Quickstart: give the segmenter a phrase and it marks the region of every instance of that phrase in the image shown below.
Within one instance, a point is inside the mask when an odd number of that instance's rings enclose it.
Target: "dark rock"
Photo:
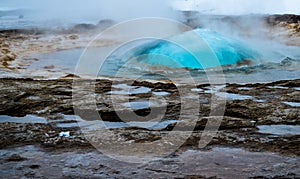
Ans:
[[[72,32],[82,32],[91,30],[95,30],[97,27],[96,25],[90,24],[78,24],[74,26],[69,30]]]
[[[41,167],[40,166],[36,164],[32,164],[34,165],[30,165],[29,168],[33,169],[37,169]]]
[[[212,116],[210,117],[206,117],[198,119],[196,119],[192,119],[188,120],[180,121],[176,123],[168,125],[166,129],[163,130],[174,130],[175,125],[176,127],[176,129],[185,131],[185,130],[189,129],[195,124],[194,131],[201,130],[202,130],[207,126],[207,122],[210,121],[210,126],[215,128],[216,127],[223,130],[225,129],[229,129],[240,128],[238,129],[244,128],[248,128],[255,127],[255,123],[252,122],[252,121],[245,119],[239,118],[225,117],[227,116],[221,117],[216,116]],[[221,121],[221,123],[218,122]],[[195,122],[195,120],[196,120],[196,123]]]
[[[17,154],[13,154],[15,155],[12,155],[6,159],[6,161],[13,162],[18,162],[22,161],[27,160],[27,159]]]
[[[113,26],[116,22],[110,19],[103,19],[105,20],[100,20],[97,25],[101,28],[107,28]]]
[[[80,76],[73,74],[69,74],[67,75],[66,75],[62,77],[59,78],[61,79],[67,79],[80,78]]]
[[[271,25],[275,25],[279,23],[279,22],[292,23],[296,23],[300,22],[300,15],[289,14],[285,14],[283,15],[273,15],[266,17],[266,22]]]

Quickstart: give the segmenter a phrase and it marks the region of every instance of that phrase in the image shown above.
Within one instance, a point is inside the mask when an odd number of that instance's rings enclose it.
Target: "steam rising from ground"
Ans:
[[[300,59],[299,43],[292,46],[286,44],[291,44],[290,40],[298,37],[294,37],[289,35],[289,31],[287,29],[281,28],[267,24],[266,19],[265,21],[266,16],[262,15],[246,15],[240,16],[206,15],[202,15],[195,22],[198,26],[216,31],[226,36],[231,38],[240,40],[250,45],[255,49],[256,49],[263,54],[263,61],[275,62],[279,62],[288,57],[295,59]]]

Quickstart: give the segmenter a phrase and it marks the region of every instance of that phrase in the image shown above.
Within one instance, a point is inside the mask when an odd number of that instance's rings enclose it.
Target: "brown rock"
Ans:
[[[60,77],[60,79],[69,79],[80,78],[80,76],[73,74],[68,74],[68,75]]]
[[[8,54],[6,55],[1,59],[4,61],[14,61],[16,57],[12,54]]]
[[[68,39],[75,40],[79,38],[78,35],[73,34],[73,35],[68,36]]]

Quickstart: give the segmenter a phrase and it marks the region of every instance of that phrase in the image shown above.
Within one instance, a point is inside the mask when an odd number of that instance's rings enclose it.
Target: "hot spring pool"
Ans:
[[[165,79],[161,77],[167,74],[185,83],[185,75],[182,75],[182,70],[188,70],[191,76],[196,80],[204,83],[209,82],[206,73],[206,69],[212,70],[216,69],[216,77],[220,76],[225,77],[228,82],[237,83],[247,83],[264,82],[295,79],[299,78],[300,68],[300,54],[297,47],[292,48],[282,45],[282,50],[288,54],[282,53],[275,49],[270,49],[266,51],[259,48],[255,48],[238,40],[232,39],[210,30],[206,29],[195,29],[195,30],[183,33],[161,40],[144,40],[123,45],[122,48],[115,49],[105,60],[101,68],[94,64],[99,64],[99,59],[97,54],[107,51],[108,47],[97,47],[89,49],[92,53],[87,59],[88,60],[81,63],[79,76],[86,78],[109,77],[134,78],[139,77],[147,79]],[[76,69],[81,56],[84,52],[83,48],[79,49],[72,49],[43,54],[39,54],[35,56],[38,60],[33,62],[18,74],[14,73],[11,76],[15,77],[46,78],[56,78],[77,72]],[[287,58],[289,54],[294,54],[295,51],[295,58]],[[1,74],[6,77],[11,75],[8,72]],[[117,74],[121,70],[125,71],[125,73]],[[218,72],[220,66],[223,68]]]

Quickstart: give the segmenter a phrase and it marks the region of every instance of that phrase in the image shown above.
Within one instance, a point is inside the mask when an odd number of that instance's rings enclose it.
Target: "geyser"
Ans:
[[[180,68],[201,69],[212,68],[220,66],[234,66],[254,64],[257,62],[260,57],[259,53],[255,50],[242,42],[224,36],[216,32],[206,29],[197,29],[190,31],[161,40],[156,41],[139,47],[134,54],[137,61],[155,66],[164,66],[174,68]]]

